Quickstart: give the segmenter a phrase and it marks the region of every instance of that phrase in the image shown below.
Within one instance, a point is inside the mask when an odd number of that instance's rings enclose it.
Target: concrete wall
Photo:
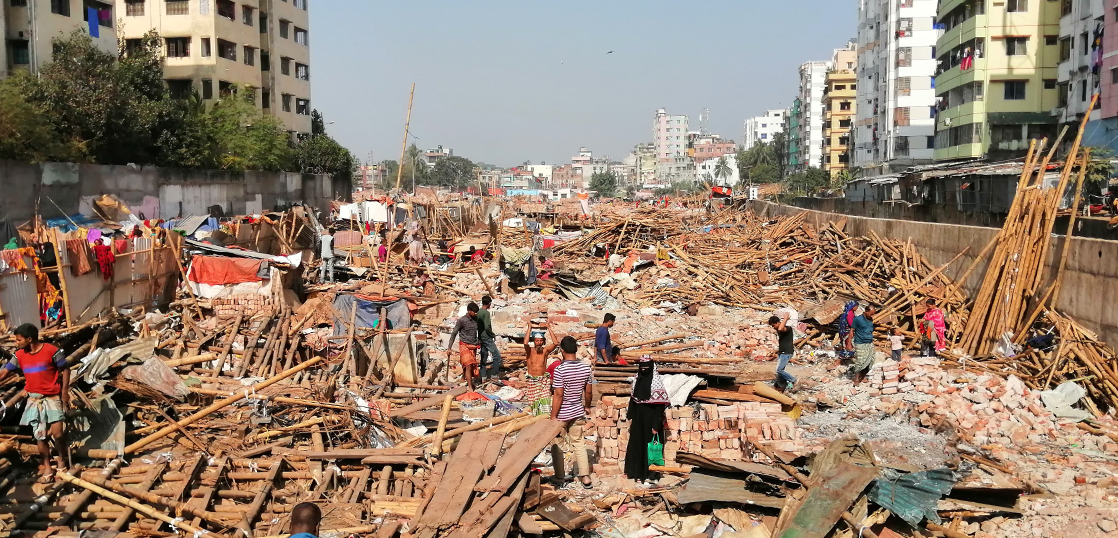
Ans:
[[[251,172],[237,173],[207,170],[191,170],[150,167],[112,166],[64,163],[31,164],[12,161],[0,161],[0,216],[18,225],[32,218],[35,212],[35,203],[39,199],[39,212],[45,219],[78,213],[83,200],[103,194],[115,194],[137,212],[143,212],[145,218],[168,218],[208,213],[207,208],[219,204],[227,215],[250,214],[297,202],[325,209],[333,199],[349,199],[349,186],[339,180],[337,187],[330,176],[294,173]]]
[[[983,249],[1000,231],[996,228],[850,216],[752,200],[749,205],[757,214],[765,216],[805,214],[806,221],[817,226],[846,217],[846,231],[853,236],[868,235],[871,230],[883,237],[911,241],[932,264],[941,265],[949,261],[965,248],[970,247],[969,251],[943,273],[952,279],[960,277]],[[1098,334],[1101,339],[1113,347],[1118,341],[1118,241],[1073,237],[1059,299],[1056,308]],[[1046,264],[1049,279],[1053,277],[1063,246],[1064,236],[1053,236],[1049,259]],[[982,283],[986,262],[982,261],[962,287],[972,295]],[[1049,282],[1045,282],[1040,289],[1045,290]]]

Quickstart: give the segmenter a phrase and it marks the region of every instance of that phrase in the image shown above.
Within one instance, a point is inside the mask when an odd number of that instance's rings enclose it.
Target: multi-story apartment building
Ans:
[[[1099,129],[1105,133],[1118,130],[1118,54],[1114,53],[1118,50],[1118,12],[1112,10],[1104,19],[1103,49],[1102,62],[1100,69],[1100,95],[1099,100],[1101,121],[1105,128]],[[1114,148],[1118,141],[1110,137],[1109,141],[1103,141],[1102,145]]]
[[[857,80],[854,69],[856,65],[856,50],[852,47],[837,50],[831,64],[835,67],[826,74],[823,102],[824,113],[823,118],[823,169],[832,174],[849,167],[850,136],[856,108],[856,90]]]
[[[794,105],[796,117],[796,131],[793,135],[798,139],[795,156],[790,155],[788,171],[792,173],[800,172],[809,167],[818,168],[822,166],[823,156],[823,97],[826,73],[830,68],[830,61],[816,61],[802,64],[799,71],[800,77],[799,93],[797,97],[798,107]]]
[[[736,156],[733,152],[716,159],[708,159],[702,162],[697,162],[695,173],[698,180],[719,186],[728,186],[732,187],[738,183],[740,178]],[[728,174],[721,177],[717,174],[719,173],[718,164],[724,161],[727,166]]]
[[[774,110],[768,110],[764,115],[751,118],[745,119],[743,146],[747,150],[760,143],[770,143],[775,134],[783,131],[788,110],[786,109],[778,109]]]
[[[311,131],[309,27],[308,0],[116,0],[117,11],[123,22],[120,30],[127,43],[155,29],[164,41],[166,82],[173,95],[185,95],[195,90],[203,99],[211,99],[239,88],[245,88],[264,112],[276,116],[292,133],[305,134]]]
[[[800,150],[803,143],[801,139],[801,124],[803,120],[802,102],[798,96],[793,101],[792,106],[788,109],[787,121],[784,131],[785,138],[787,142],[784,147],[781,157],[782,161],[785,165],[785,172],[789,173],[803,169]]]
[[[736,153],[736,143],[732,140],[723,140],[720,135],[714,134],[694,134],[689,136],[689,144],[688,153],[695,161],[697,165],[709,159],[714,159],[723,155]]]
[[[1062,1],[1059,28],[1059,54],[1057,68],[1057,104],[1052,113],[1059,123],[1068,125],[1075,130],[1090,104],[1091,96],[1100,89],[1104,52],[1116,50],[1103,48],[1103,39],[1106,14],[1102,0]],[[1102,131],[1101,142],[1110,137],[1105,135],[1106,129],[1099,129],[1096,124],[1102,117],[1101,111],[1097,108],[1091,112],[1085,138]],[[1118,12],[1112,12],[1112,18],[1118,16]],[[1052,36],[1045,36],[1049,42]]]
[[[662,108],[656,111],[654,122],[653,142],[655,146],[658,160],[662,162],[673,162],[677,156],[684,156],[686,152],[686,147],[688,127],[688,117],[684,115],[670,115]]]
[[[1060,52],[1059,37],[1062,6],[1072,1],[1024,0],[1006,0],[1002,2],[988,2],[981,0],[945,0],[939,4],[938,21],[945,31],[936,44],[937,72],[935,83],[938,102],[934,157],[937,161],[983,157],[998,159],[1020,156],[1027,150],[1030,139],[1055,135],[1055,123],[1052,113],[1059,99],[1057,64]]]
[[[934,54],[938,38],[944,32],[936,27],[939,0],[861,0],[859,12],[857,75],[857,104],[852,141],[851,162],[868,176],[894,172],[916,164],[925,164],[932,161],[934,154],[936,92],[935,85],[936,60]]]
[[[92,39],[97,47],[115,55],[117,51],[117,36],[115,27],[118,14],[112,3],[89,0],[5,0],[0,5],[0,78],[4,78],[18,70],[27,70],[34,74],[53,57],[53,40],[71,33],[77,29],[82,29],[91,35],[96,34]],[[90,23],[90,8],[96,13],[94,23]]]

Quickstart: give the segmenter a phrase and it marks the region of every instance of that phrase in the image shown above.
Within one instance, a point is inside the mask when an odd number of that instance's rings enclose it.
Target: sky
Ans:
[[[790,105],[798,89],[798,66],[806,61],[825,60],[857,34],[858,0],[708,0],[697,2],[646,0],[507,0],[396,0],[310,0],[312,106],[324,114],[328,132],[363,161],[399,160],[411,82],[416,84],[409,139],[424,150],[440,145],[476,162],[512,167],[525,162],[567,164],[583,145],[598,155],[621,161],[636,144],[651,141],[656,109],[689,116],[691,130],[697,130],[700,110],[709,109],[709,131],[742,143],[744,119]]]

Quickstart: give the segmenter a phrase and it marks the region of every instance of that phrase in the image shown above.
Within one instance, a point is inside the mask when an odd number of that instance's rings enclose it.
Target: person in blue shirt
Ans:
[[[615,314],[607,313],[596,331],[595,338],[595,356],[596,362],[603,362],[606,364],[614,364],[615,362],[621,365],[627,365],[628,363],[618,357],[617,361],[614,360],[613,347],[609,329],[614,325],[616,318]]]
[[[321,520],[321,510],[316,504],[308,502],[304,502],[295,506],[291,513],[291,519],[289,527],[290,538],[317,538],[318,533]]]
[[[875,363],[875,351],[873,345],[873,317],[876,312],[874,305],[867,305],[863,314],[855,317],[853,321],[855,358],[853,362],[854,384],[859,385],[865,378]]]

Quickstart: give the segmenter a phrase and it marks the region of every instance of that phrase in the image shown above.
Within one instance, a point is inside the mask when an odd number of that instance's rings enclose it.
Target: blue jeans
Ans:
[[[776,371],[778,381],[782,381],[787,384],[796,383],[796,378],[784,370],[792,359],[792,354],[778,354],[778,365]]]
[[[499,377],[502,364],[502,358],[497,345],[494,339],[483,338],[479,340],[481,341],[480,351],[480,361],[481,377],[484,378],[488,376],[496,378]],[[492,356],[492,361],[490,364],[486,359]]]

